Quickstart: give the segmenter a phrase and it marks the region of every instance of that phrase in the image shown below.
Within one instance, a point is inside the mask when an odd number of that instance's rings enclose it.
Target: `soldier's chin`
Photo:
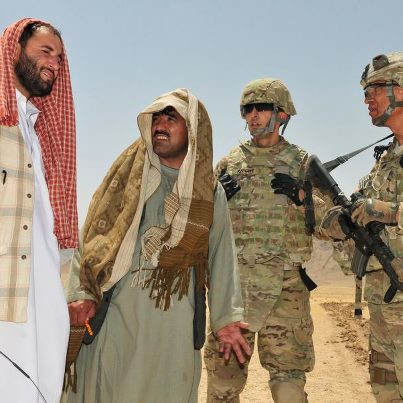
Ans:
[[[378,127],[386,127],[386,123],[388,119],[385,119],[382,114],[382,116],[378,117],[371,118],[372,120],[372,124]]]
[[[268,127],[263,127],[265,128],[258,128],[250,131],[251,136],[255,138],[259,138],[264,137],[270,134]]]

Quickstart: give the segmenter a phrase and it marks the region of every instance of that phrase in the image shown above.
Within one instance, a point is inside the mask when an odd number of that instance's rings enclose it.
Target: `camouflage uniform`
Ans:
[[[364,70],[360,82],[364,90],[365,102],[368,106],[373,125],[381,127],[397,128],[395,132],[395,139],[376,163],[369,175],[361,180],[359,188],[365,199],[357,201],[351,216],[356,223],[363,226],[375,220],[386,225],[381,234],[382,239],[389,247],[396,258],[391,262],[401,282],[403,277],[403,145],[398,145],[397,141],[402,135],[398,128],[402,118],[399,114],[395,113],[397,108],[403,108],[403,100],[399,99],[401,92],[397,87],[403,87],[403,51],[374,57]],[[390,303],[385,303],[383,299],[390,286],[389,278],[379,262],[374,256],[368,262],[364,297],[367,301],[370,315],[370,359],[369,368],[372,391],[378,402],[403,402],[403,292],[398,291]],[[328,214],[323,221],[320,230],[325,229],[330,237],[339,238],[334,222],[337,215]],[[389,104],[385,103],[387,97]]]
[[[370,369],[371,385],[376,398],[380,402],[397,402],[403,401],[403,293],[398,291],[392,302],[388,304],[383,302],[383,298],[390,285],[390,281],[377,259],[372,257],[368,263],[364,297],[368,302],[370,317]],[[403,172],[401,164],[403,160],[403,147],[396,147],[395,141],[375,165],[364,184],[362,190],[364,197],[402,204],[403,200]],[[383,240],[389,246],[396,257],[403,257],[403,210],[400,206],[400,217],[397,226],[386,226],[382,236]]]
[[[250,324],[249,329],[244,333],[253,350],[256,332],[260,362],[270,373],[269,383],[274,400],[280,402],[301,402],[306,401],[303,391],[306,379],[305,372],[312,371],[314,364],[314,352],[312,339],[313,325],[310,313],[309,292],[302,281],[298,270],[302,263],[310,259],[312,248],[312,238],[305,234],[304,208],[295,206],[285,195],[275,194],[270,186],[274,173],[281,172],[302,179],[304,164],[308,155],[305,151],[281,138],[280,142],[273,146],[266,148],[255,147],[251,142],[245,142],[230,152],[229,156],[220,161],[217,168],[218,173],[224,168],[241,185],[241,190],[228,202],[231,214],[239,262],[246,321]],[[211,333],[205,348],[205,362],[208,373],[208,402],[239,402],[239,395],[247,382],[248,363],[241,368],[233,355],[227,365],[217,352],[218,346],[215,336]]]
[[[403,402],[403,293],[399,290],[389,305],[383,302],[383,298],[390,284],[389,279],[379,263],[375,258],[371,258],[368,264],[364,297],[368,302],[370,317],[370,362],[369,367],[372,390],[378,402]],[[385,207],[390,205],[390,211],[398,206],[398,214],[394,213],[397,218],[397,225],[386,225],[382,235],[384,241],[398,259],[403,259],[403,146],[398,145],[396,139],[402,133],[397,133],[394,141],[376,164],[366,179],[360,183],[364,197],[383,203]],[[375,94],[379,87],[384,87],[383,100],[388,97],[389,103],[382,113],[372,117],[372,124],[381,127],[390,127],[392,116],[400,120],[396,110],[403,107],[403,101],[396,98],[395,87],[403,87],[403,52],[397,52],[386,55],[381,55],[374,57],[364,70],[360,83],[364,89],[366,102],[371,108],[371,103],[376,103]],[[403,267],[403,263],[397,263],[398,274],[402,282],[400,271]],[[375,217],[374,213],[370,211],[371,216]],[[384,217],[382,213],[380,220]]]

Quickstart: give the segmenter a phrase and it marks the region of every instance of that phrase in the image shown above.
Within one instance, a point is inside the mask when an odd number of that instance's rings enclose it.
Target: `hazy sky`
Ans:
[[[336,1],[324,0],[265,0],[143,1],[132,0],[96,1],[19,0],[1,8],[0,30],[22,17],[35,17],[52,23],[62,31],[71,69],[77,120],[79,217],[82,224],[92,194],[119,153],[138,137],[136,115],[160,93],[187,86],[206,106],[213,124],[215,162],[240,141],[249,137],[239,113],[239,101],[242,88],[249,80],[270,76],[282,79],[290,90],[298,113],[291,121],[284,136],[325,161],[367,144],[388,134],[388,130],[376,128],[371,125],[359,80],[365,65],[377,54],[403,50],[401,26],[403,11],[403,0],[340,0]],[[369,151],[334,171],[334,175],[347,194],[351,193],[359,178],[369,172],[374,160]]]

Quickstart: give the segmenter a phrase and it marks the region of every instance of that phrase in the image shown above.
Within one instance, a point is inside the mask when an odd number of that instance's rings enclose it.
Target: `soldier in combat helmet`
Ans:
[[[312,283],[302,267],[303,263],[310,259],[312,248],[312,237],[305,232],[302,180],[308,155],[303,149],[288,142],[282,135],[290,117],[296,114],[290,93],[282,81],[272,78],[263,78],[248,83],[242,93],[240,109],[241,116],[245,119],[252,138],[234,149],[217,164],[216,172],[226,190],[235,237],[241,276],[242,293],[245,311],[245,321],[249,323],[249,328],[243,332],[253,350],[257,334],[257,347],[261,364],[270,374],[269,384],[274,401],[281,403],[290,402],[294,403],[307,402],[307,396],[304,390],[306,375],[314,367],[313,329],[309,300]],[[239,396],[246,384],[248,372],[248,362],[241,366],[233,354],[227,363],[220,355],[215,335],[210,332],[205,350],[205,361],[208,374],[208,402],[239,402]],[[314,196],[315,211],[324,213],[326,206],[324,201]],[[280,126],[284,129],[280,136]],[[232,195],[239,186],[239,191]]]
[[[361,84],[364,90],[364,101],[368,108],[373,125],[391,129],[394,135],[394,140],[376,163],[370,173],[359,185],[363,198],[356,202],[352,215],[352,220],[363,226],[375,221],[386,224],[381,236],[396,258],[395,270],[402,282],[403,258],[403,88],[403,51],[384,55],[380,55],[373,58],[371,63],[367,65],[362,75]],[[367,270],[364,297],[368,303],[370,318],[370,351],[369,364],[370,380],[373,393],[378,402],[403,402],[403,291],[398,291],[390,303],[385,303],[383,299],[386,291],[390,285],[389,278],[376,258],[371,256],[367,266]],[[341,239],[345,237],[339,222],[339,216],[344,212],[339,208],[334,206],[324,218],[320,231],[335,239]]]

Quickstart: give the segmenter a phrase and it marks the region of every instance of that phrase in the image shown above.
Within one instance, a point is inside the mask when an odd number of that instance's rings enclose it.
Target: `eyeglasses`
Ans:
[[[364,97],[366,100],[370,98],[374,98],[374,96],[379,95],[382,91],[382,89],[387,87],[389,85],[395,85],[390,83],[384,83],[375,83],[367,86],[364,91]]]
[[[274,105],[270,103],[257,103],[253,104],[249,104],[241,106],[241,112],[242,116],[244,116],[252,112],[254,108],[259,112],[266,111],[271,111],[274,109]]]

